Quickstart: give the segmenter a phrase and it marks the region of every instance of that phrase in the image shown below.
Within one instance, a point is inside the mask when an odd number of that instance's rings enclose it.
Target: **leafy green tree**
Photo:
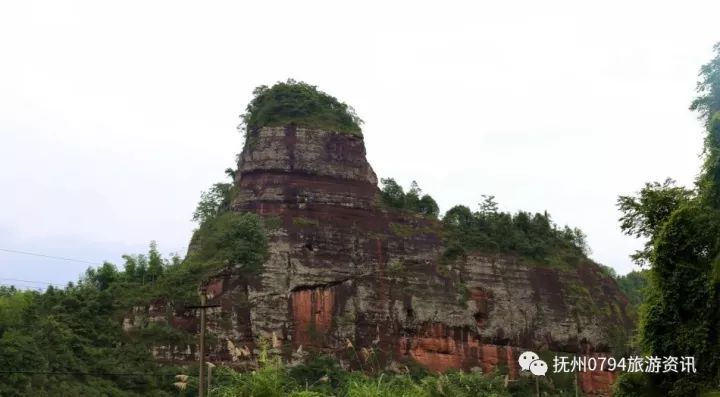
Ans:
[[[466,206],[458,205],[447,211],[442,220],[446,231],[447,249],[446,256],[452,257],[466,253],[470,250],[479,250],[491,253],[499,252],[519,254],[524,257],[542,261],[549,261],[554,256],[584,257],[589,250],[585,241],[585,235],[580,229],[567,227],[560,229],[552,222],[548,214],[533,214],[521,211],[514,214],[497,211],[498,205],[493,196],[485,196],[478,211],[473,212]]]
[[[112,263],[105,262],[103,265],[97,268],[91,268],[87,269],[83,282],[91,284],[100,290],[105,290],[113,283],[117,281],[120,277],[116,267]]]
[[[720,41],[714,45],[713,50],[715,54],[714,58],[709,62],[701,67],[696,88],[698,95],[691,103],[690,109],[698,112],[700,118],[709,126],[712,116],[716,113],[720,111]]]
[[[641,312],[640,333],[641,344],[647,354],[662,356],[693,356],[699,365],[695,374],[660,373],[650,375],[645,381],[649,395],[653,389],[664,395],[677,396],[696,395],[705,389],[716,386],[720,380],[720,186],[720,117],[717,112],[720,104],[720,59],[717,55],[712,61],[702,67],[698,87],[698,96],[691,105],[691,109],[697,110],[707,126],[704,151],[704,162],[694,190],[678,188],[669,180],[662,184],[647,184],[637,197],[620,197],[618,203],[623,215],[620,220],[623,231],[649,240],[644,250],[633,257],[650,263],[644,306]],[[619,389],[631,381],[627,377],[619,383]],[[643,385],[642,381],[634,378],[632,385]],[[715,45],[716,54],[720,48]]]
[[[404,190],[393,178],[383,178],[381,181],[381,194],[382,202],[390,208],[403,209],[422,214],[433,218],[437,218],[439,214],[439,207],[436,201],[428,194],[422,194],[422,191],[416,181],[412,182],[410,188],[406,194]]]
[[[202,224],[215,217],[222,212],[228,210],[231,199],[230,194],[232,189],[232,185],[228,183],[216,183],[207,191],[203,191],[201,194],[201,199],[197,206],[193,216],[193,221]]]
[[[484,215],[494,214],[498,212],[498,204],[495,200],[495,195],[482,195],[483,201],[479,204],[480,208],[480,212]]]
[[[461,205],[457,205],[448,210],[445,214],[443,218],[443,222],[448,226],[457,228],[461,231],[465,231],[469,230],[472,226],[474,222],[474,216],[472,212],[468,207]]]
[[[645,184],[636,196],[620,196],[617,201],[617,205],[622,215],[620,219],[621,229],[625,234],[639,238],[647,239],[644,249],[635,253],[630,257],[636,262],[641,265],[645,264],[652,256],[654,238],[673,212],[681,205],[688,202],[693,196],[693,191],[677,185],[674,180],[668,178],[662,183],[654,182]]]
[[[418,212],[420,204],[420,196],[422,195],[422,191],[416,181],[412,181],[410,188],[404,196],[404,200],[403,207],[412,211]]]
[[[417,211],[422,214],[433,218],[437,218],[440,212],[439,207],[436,201],[429,195],[425,193],[420,199],[418,204]]]
[[[619,287],[628,298],[633,305],[638,306],[644,302],[645,290],[648,283],[648,269],[638,271],[632,271],[625,275],[621,275],[615,277]]]
[[[59,396],[63,395],[82,396],[169,396],[170,386],[151,374],[164,370],[152,359],[150,346],[143,340],[129,338],[117,321],[129,312],[132,307],[123,305],[124,295],[140,293],[134,284],[127,284],[126,278],[119,274],[114,265],[106,263],[99,267],[88,270],[78,283],[74,283],[63,289],[49,288],[43,293],[6,290],[0,297],[0,368],[11,372],[0,377],[0,396]],[[111,374],[135,373],[132,377]]]
[[[148,255],[148,270],[147,270],[150,280],[156,280],[162,275],[164,268],[165,264],[162,257],[157,249],[157,245],[155,241],[151,241],[150,245],[150,249]]]
[[[217,269],[224,267],[240,268],[251,273],[257,272],[267,257],[267,239],[261,219],[254,214],[246,213],[226,212],[210,221],[203,224],[193,238],[194,249],[188,253],[188,261],[194,263],[201,263],[206,267]]]
[[[381,187],[382,201],[388,206],[394,208],[404,208],[405,204],[405,193],[403,188],[392,178],[381,178],[382,189]]]

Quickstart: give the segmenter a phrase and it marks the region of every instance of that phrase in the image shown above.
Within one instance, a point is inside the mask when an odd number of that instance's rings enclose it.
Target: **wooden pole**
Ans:
[[[578,397],[579,395],[578,378],[578,374],[576,371],[574,376],[575,380],[574,384],[575,390],[575,397]]]
[[[205,345],[206,323],[206,309],[221,306],[218,304],[207,305],[207,290],[205,284],[202,284],[199,289],[200,299],[200,306],[186,306],[185,310],[193,310],[195,309],[200,310],[200,324],[199,347],[199,397],[206,397],[207,383],[205,380]]]
[[[206,290],[204,286],[200,290],[200,330],[199,353],[199,397],[205,397],[206,382],[205,381],[205,339],[206,317],[206,308],[204,307],[206,304]]]
[[[212,370],[215,366],[215,365],[209,362],[207,363],[208,369],[208,374],[207,379],[208,377],[207,384],[207,397],[210,397],[211,386],[212,378]]]

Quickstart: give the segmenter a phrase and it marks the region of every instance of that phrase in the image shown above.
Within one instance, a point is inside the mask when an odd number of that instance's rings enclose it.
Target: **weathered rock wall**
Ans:
[[[612,279],[602,274],[597,266],[589,260],[552,267],[530,264],[510,256],[473,255],[451,263],[441,260],[443,249],[440,222],[414,214],[385,210],[380,203],[376,175],[366,160],[363,138],[319,130],[286,127],[262,129],[251,133],[240,157],[236,179],[237,193],[232,205],[233,211],[251,211],[265,217],[270,229],[270,255],[260,276],[247,281],[229,272],[218,276],[208,287],[213,300],[223,306],[209,316],[210,327],[217,340],[211,353],[213,359],[239,363],[244,357],[237,351],[242,345],[251,350],[259,338],[266,337],[283,346],[322,349],[332,352],[342,351],[350,340],[356,349],[367,348],[380,353],[385,361],[413,360],[435,371],[477,367],[489,372],[502,364],[516,377],[519,370],[516,360],[519,351],[526,349],[579,353],[606,353],[632,325],[625,308],[629,304]],[[583,390],[606,393],[614,375],[597,373],[582,376]],[[160,352],[167,358],[191,358],[193,349]]]

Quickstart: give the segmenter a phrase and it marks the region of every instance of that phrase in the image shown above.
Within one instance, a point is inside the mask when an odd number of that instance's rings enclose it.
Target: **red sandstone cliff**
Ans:
[[[259,337],[273,337],[286,346],[342,351],[349,339],[357,348],[366,347],[382,353],[384,361],[402,361],[412,359],[433,370],[478,367],[488,372],[503,364],[517,377],[517,353],[523,349],[604,354],[632,326],[625,309],[628,303],[613,280],[602,274],[597,266],[590,261],[559,268],[529,266],[512,257],[473,255],[451,264],[440,261],[443,250],[440,223],[420,216],[385,210],[380,204],[376,175],[366,160],[363,138],[328,131],[276,126],[251,133],[240,157],[233,211],[254,211],[278,226],[270,231],[270,256],[260,276],[247,283],[230,274],[219,275],[208,286],[213,300],[223,306],[210,315],[211,329],[218,339],[212,359],[239,363],[244,359],[235,347],[253,346]],[[584,374],[581,384],[586,392],[606,393],[614,377],[610,373]],[[158,350],[159,356],[183,356],[183,352]]]

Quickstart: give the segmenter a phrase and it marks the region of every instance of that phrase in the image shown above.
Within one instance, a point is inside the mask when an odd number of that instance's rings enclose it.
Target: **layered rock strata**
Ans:
[[[219,275],[208,284],[211,301],[222,305],[209,316],[211,329],[216,339],[211,359],[240,365],[263,336],[290,351],[299,348],[318,349],[346,356],[350,342],[355,350],[371,351],[387,363],[414,361],[434,371],[478,367],[486,373],[505,366],[512,377],[520,376],[516,357],[523,350],[592,354],[606,354],[614,344],[621,343],[631,324],[627,311],[628,302],[614,281],[589,260],[553,267],[531,264],[511,256],[490,256],[479,253],[451,262],[442,260],[443,246],[441,224],[423,216],[382,208],[376,175],[366,160],[363,138],[328,131],[287,126],[261,129],[250,134],[238,163],[233,211],[258,213],[269,224],[270,255],[259,276],[246,281],[230,271]],[[610,372],[583,373],[580,383],[586,392],[606,394],[615,375]],[[194,347],[160,349],[157,355],[180,360],[194,354]],[[195,326],[191,315],[176,313],[176,321],[186,328]]]

